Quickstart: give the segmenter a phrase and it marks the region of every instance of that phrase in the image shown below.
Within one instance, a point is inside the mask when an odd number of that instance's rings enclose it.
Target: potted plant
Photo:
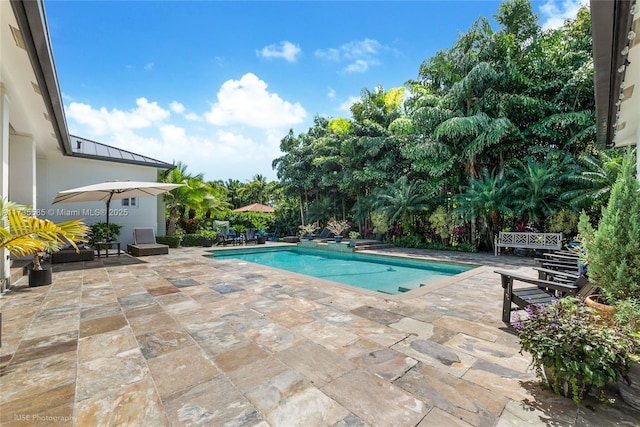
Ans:
[[[591,226],[588,216],[583,212],[578,225],[579,235],[584,251],[583,260],[587,267],[587,271],[590,281],[599,287],[602,302],[613,306],[627,299],[640,299],[640,185],[635,176],[635,156],[633,150],[628,150],[624,157],[619,175],[611,190],[611,194],[607,206],[603,208],[602,217],[596,229]]]
[[[555,304],[544,306],[529,305],[526,309],[527,317],[512,323],[520,339],[521,351],[530,352],[536,375],[542,380],[546,379],[554,393],[572,398],[575,403],[579,404],[588,390],[594,387],[599,398],[603,400],[605,387],[608,381],[616,381],[627,372],[637,344],[636,340],[615,324],[607,322],[593,309],[574,297],[559,298]]]
[[[253,227],[257,230],[256,239],[257,244],[266,244],[266,229],[267,223],[264,217],[256,215],[251,220]]]
[[[88,227],[84,225],[80,219],[68,221],[56,224],[48,220],[28,215],[26,207],[5,201],[0,201],[0,248],[6,249],[11,254],[17,256],[33,256],[29,272],[29,286],[37,286],[51,284],[51,271],[44,268],[41,262],[41,258],[44,253],[56,251],[68,244],[77,250],[76,242],[82,242],[88,231]]]
[[[338,220],[332,219],[327,223],[327,228],[334,234],[336,243],[340,243],[342,240],[342,233],[349,229],[349,223],[345,220]]]
[[[106,222],[98,222],[90,225],[89,241],[92,245],[97,242],[103,242],[110,241],[114,239],[117,240],[117,237],[120,233],[122,226],[118,224],[113,223],[109,223],[108,228]]]
[[[349,239],[350,237],[349,247],[355,247],[356,245],[356,240],[358,239],[359,235],[359,233],[355,231],[351,231],[350,233],[349,231]]]
[[[299,233],[301,237],[307,236],[308,240],[313,240],[313,235],[317,229],[318,228],[316,224],[315,223],[312,223],[308,224],[303,224],[299,225]]]
[[[205,247],[211,247],[213,246],[213,242],[217,239],[218,233],[217,231],[209,229],[205,229],[200,232],[200,235],[202,239],[202,246]]]

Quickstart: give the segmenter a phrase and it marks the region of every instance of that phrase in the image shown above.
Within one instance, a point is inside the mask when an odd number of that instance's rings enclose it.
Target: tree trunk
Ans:
[[[171,236],[175,236],[176,232],[176,220],[178,215],[177,214],[177,208],[175,207],[171,207],[170,210],[169,219],[167,229],[167,235]]]
[[[304,209],[302,195],[301,193],[300,198],[300,210],[301,224],[304,225],[305,225],[304,214]]]
[[[475,216],[471,218],[470,225],[470,242],[472,245],[477,247],[476,230],[476,218]]]

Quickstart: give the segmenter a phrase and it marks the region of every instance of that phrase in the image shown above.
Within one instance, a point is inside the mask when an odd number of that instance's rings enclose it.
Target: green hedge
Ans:
[[[178,248],[180,245],[180,237],[178,236],[156,236],[156,242],[160,244],[165,244],[169,246],[171,248]]]
[[[203,238],[200,234],[183,234],[181,240],[181,246],[186,247],[202,246],[202,242]]]

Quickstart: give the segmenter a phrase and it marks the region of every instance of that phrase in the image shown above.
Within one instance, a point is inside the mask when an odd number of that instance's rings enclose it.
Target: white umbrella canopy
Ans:
[[[170,191],[183,185],[184,184],[173,184],[153,182],[137,181],[107,181],[101,183],[60,191],[53,200],[53,204],[58,203],[84,202],[93,201],[104,201],[106,204],[106,222],[108,227],[109,221],[109,208],[111,200],[113,200],[136,197],[155,196]]]

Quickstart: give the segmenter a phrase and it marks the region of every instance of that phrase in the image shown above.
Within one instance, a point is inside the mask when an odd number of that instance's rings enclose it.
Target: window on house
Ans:
[[[133,198],[128,198],[122,199],[122,206],[131,207],[137,207],[137,198],[135,197],[131,197]]]

